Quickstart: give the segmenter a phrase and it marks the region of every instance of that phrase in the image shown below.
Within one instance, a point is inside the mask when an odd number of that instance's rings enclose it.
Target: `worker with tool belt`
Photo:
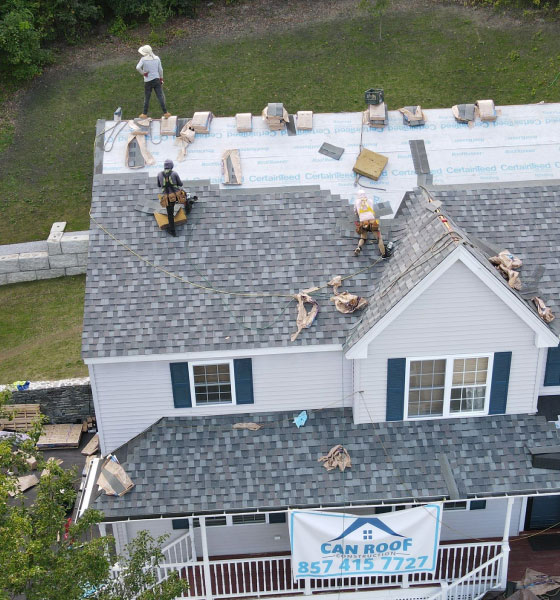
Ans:
[[[176,203],[187,205],[187,194],[182,188],[183,184],[177,172],[173,171],[174,162],[168,158],[164,163],[164,170],[158,174],[157,179],[158,186],[162,189],[162,193],[158,195],[161,206],[167,209],[167,213],[169,225],[168,230],[171,235],[175,237],[176,235],[174,219],[174,210]],[[190,205],[186,206],[187,213],[192,206],[192,199]]]
[[[357,247],[354,252],[356,257],[360,254],[370,232],[376,235],[381,256],[386,259],[386,252],[379,227],[379,222],[376,218],[372,202],[367,197],[363,190],[359,190],[355,202],[355,212],[358,220],[355,222],[356,228],[356,232],[360,237]]]

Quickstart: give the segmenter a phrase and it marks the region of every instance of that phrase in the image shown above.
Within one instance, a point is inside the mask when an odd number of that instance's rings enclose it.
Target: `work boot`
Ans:
[[[143,113],[139,115],[139,118],[144,119],[148,117],[148,115]]]
[[[362,248],[361,247],[357,247],[354,252],[354,255],[357,256],[361,253]]]
[[[165,112],[162,117],[162,118],[166,118],[166,119],[172,116],[171,113],[167,112]]]

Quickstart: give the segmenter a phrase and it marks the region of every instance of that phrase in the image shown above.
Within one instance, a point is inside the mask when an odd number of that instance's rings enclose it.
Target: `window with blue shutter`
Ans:
[[[170,368],[173,394],[174,406],[178,408],[192,407],[188,363],[184,362],[185,363],[170,363]]]
[[[544,386],[560,386],[560,346],[555,348],[548,348],[544,382]]]
[[[254,402],[252,367],[252,358],[244,358],[242,359],[234,359],[234,370],[235,382],[236,404],[253,404]]]
[[[489,414],[505,414],[506,410],[512,352],[496,352],[494,356],[491,385],[490,394],[490,399]]]
[[[406,358],[398,358],[396,359],[388,359],[387,386],[386,413],[386,421],[402,421],[404,416],[404,396],[405,388]]]

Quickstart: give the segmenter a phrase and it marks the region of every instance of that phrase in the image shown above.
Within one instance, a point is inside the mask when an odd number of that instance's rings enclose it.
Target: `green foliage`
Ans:
[[[75,43],[91,30],[92,25],[100,20],[102,16],[102,10],[95,0],[35,0],[33,11],[36,16],[37,25],[43,39],[50,41],[57,40],[63,40],[69,43]]]
[[[156,540],[147,531],[141,531],[137,536],[126,548],[125,557],[121,557],[119,561],[119,577],[108,582],[94,597],[98,600],[172,600],[183,595],[188,589],[188,584],[185,580],[180,578],[177,572],[172,573],[169,578],[158,585],[157,580],[157,568],[163,559],[160,548],[167,536],[162,536]]]
[[[41,33],[37,27],[33,13],[30,9],[22,5],[10,2],[4,6],[4,10],[0,12],[0,72],[4,71],[14,78],[23,80],[33,77],[41,72],[41,67],[48,62],[50,54],[41,48]]]
[[[92,528],[104,518],[100,511],[86,510],[77,523],[71,523],[68,515],[76,499],[75,484],[77,479],[75,469],[67,470],[54,463],[45,461],[36,444],[42,430],[42,419],[33,425],[27,440],[18,435],[8,439],[0,438],[0,566],[0,600],[12,600],[20,596],[28,600],[81,600],[87,590],[89,597],[101,600],[173,600],[189,588],[186,582],[176,573],[158,585],[156,569],[163,558],[160,547],[166,537],[155,540],[146,532],[141,532],[127,547],[127,557],[119,557],[120,575],[118,579],[110,578],[109,552],[112,539],[107,537],[92,537]],[[17,487],[18,476],[30,473],[29,458],[35,458],[39,474],[45,468],[47,473],[41,475],[35,500],[31,503]],[[12,416],[5,408],[12,393],[6,389],[0,393],[0,414],[3,418]]]

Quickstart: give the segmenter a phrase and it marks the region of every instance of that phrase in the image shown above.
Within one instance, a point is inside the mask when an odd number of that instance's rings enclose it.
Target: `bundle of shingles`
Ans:
[[[210,129],[210,125],[213,118],[213,113],[208,111],[202,112],[195,112],[192,119],[191,126],[196,133],[200,133],[204,134],[209,133]]]
[[[289,115],[282,103],[270,103],[262,110],[262,116],[271,131],[276,131],[284,129],[286,124],[289,120]]]
[[[385,103],[386,102],[382,102],[378,104],[369,104],[364,114],[364,122],[368,124],[371,127],[380,128],[384,128],[388,123],[388,109]]]
[[[426,120],[425,114],[422,110],[420,104],[415,106],[407,106],[399,109],[399,111],[403,116],[403,124],[412,127],[424,125]]]

